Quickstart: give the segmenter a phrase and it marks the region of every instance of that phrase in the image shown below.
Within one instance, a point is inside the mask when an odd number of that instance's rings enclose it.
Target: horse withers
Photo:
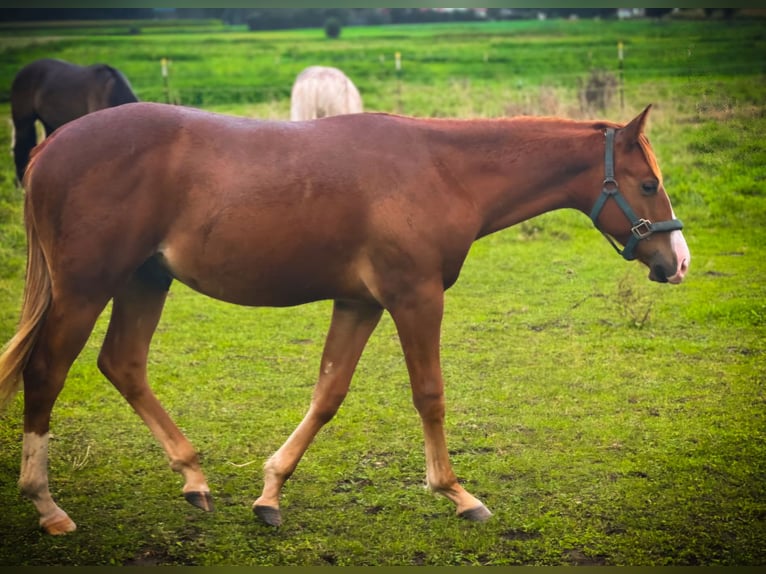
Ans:
[[[94,111],[123,104],[138,101],[127,79],[119,70],[104,64],[82,66],[56,59],[39,59],[25,66],[16,75],[11,87],[11,108],[14,131],[13,152],[18,182],[22,181],[32,148],[37,144],[36,121],[40,121],[47,137],[56,129],[68,122]]]
[[[297,75],[291,90],[291,120],[309,120],[344,114],[359,113],[363,112],[363,104],[358,89],[346,74],[337,68],[322,66],[309,66]]]
[[[245,119],[163,104],[135,103],[95,112],[64,126],[39,146],[26,175],[25,220],[28,242],[27,278],[19,328],[0,356],[0,404],[9,400],[23,378],[24,422],[20,490],[35,503],[42,527],[52,535],[75,530],[75,524],[50,496],[47,466],[51,411],[72,363],[81,351],[103,309],[112,301],[111,317],[97,365],[141,417],[163,447],[173,469],[183,475],[186,500],[202,509],[212,510],[212,496],[196,452],[149,389],[146,369],[149,346],[173,279],[206,295],[244,306],[291,306],[329,298],[335,303],[312,399],[303,421],[265,464],[263,489],[252,509],[267,524],[281,524],[280,493],[316,434],[334,416],[345,397],[360,355],[384,310],[393,317],[408,369],[413,402],[423,424],[427,486],[451,500],[460,516],[477,521],[487,520],[491,511],[460,485],[451,466],[444,429],[445,401],[440,356],[440,336],[445,290],[455,283],[473,241],[553,209],[573,208],[589,215],[625,258],[646,264],[651,280],[677,285],[686,275],[691,256],[663,185],[661,172],[644,130],[649,108],[628,123],[525,117],[506,119],[422,119],[384,114],[353,114],[302,122]]]

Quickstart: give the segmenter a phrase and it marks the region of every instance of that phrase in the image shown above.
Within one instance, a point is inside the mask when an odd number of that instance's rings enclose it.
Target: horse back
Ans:
[[[423,203],[436,188],[439,163],[433,156],[434,139],[428,136],[427,122],[385,114],[357,114],[333,117],[307,122],[259,120],[212,113],[181,106],[139,102],[95,112],[68,124],[46,148],[45,170],[54,173],[63,186],[82,178],[114,179],[114,187],[140,173],[150,173],[153,182],[171,182],[164,194],[204,190],[204,201],[256,201],[271,205],[284,203],[299,211],[317,199],[331,197],[338,202],[380,203],[396,197],[399,203]]]

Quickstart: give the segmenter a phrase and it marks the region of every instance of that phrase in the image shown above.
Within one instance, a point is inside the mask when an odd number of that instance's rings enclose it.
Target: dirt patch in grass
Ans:
[[[572,549],[564,553],[562,557],[564,561],[572,565],[581,566],[602,566],[608,564],[606,557],[602,555],[598,555],[590,556],[578,549]]]
[[[529,531],[521,529],[510,529],[501,533],[500,536],[504,539],[509,540],[513,540],[522,541],[535,539],[541,536],[539,532]]]
[[[190,566],[195,564],[185,559],[179,559],[170,555],[167,548],[157,547],[146,547],[142,549],[133,557],[123,561],[123,566],[151,566],[174,565],[179,565]]]

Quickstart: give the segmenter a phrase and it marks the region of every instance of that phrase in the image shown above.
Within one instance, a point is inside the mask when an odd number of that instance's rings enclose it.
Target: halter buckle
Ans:
[[[602,192],[608,195],[614,195],[619,190],[619,186],[616,180],[612,177],[608,177],[604,179],[602,186]]]
[[[645,219],[640,219],[631,229],[631,234],[639,240],[643,239],[650,236],[653,232],[652,225],[650,221]]]

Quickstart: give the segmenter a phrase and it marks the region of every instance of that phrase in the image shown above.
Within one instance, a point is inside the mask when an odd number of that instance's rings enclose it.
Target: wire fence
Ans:
[[[450,115],[450,110],[467,109],[481,115],[506,115],[511,112],[550,114],[563,111],[555,102],[564,102],[571,109],[574,103],[583,111],[605,110],[618,103],[622,109],[632,101],[651,99],[673,102],[682,99],[707,100],[709,106],[729,106],[736,98],[754,104],[766,94],[766,60],[742,61],[726,66],[720,64],[647,68],[617,67],[607,68],[595,67],[549,73],[493,72],[425,58],[413,57],[405,61],[406,71],[396,74],[390,61],[365,70],[359,65],[350,75],[362,94],[368,109],[409,113],[423,112],[418,104],[426,100],[445,103],[445,110],[433,109],[439,115]],[[245,72],[214,78],[196,69],[193,63],[173,64],[165,79],[160,73],[130,78],[141,99],[200,107],[228,105],[288,104],[294,76],[304,64],[293,65],[274,73],[270,84],[254,83],[252,74]],[[726,87],[733,82],[750,85],[735,96]],[[602,87],[593,88],[594,77],[601,77]],[[482,62],[477,67],[487,66],[488,62]]]

